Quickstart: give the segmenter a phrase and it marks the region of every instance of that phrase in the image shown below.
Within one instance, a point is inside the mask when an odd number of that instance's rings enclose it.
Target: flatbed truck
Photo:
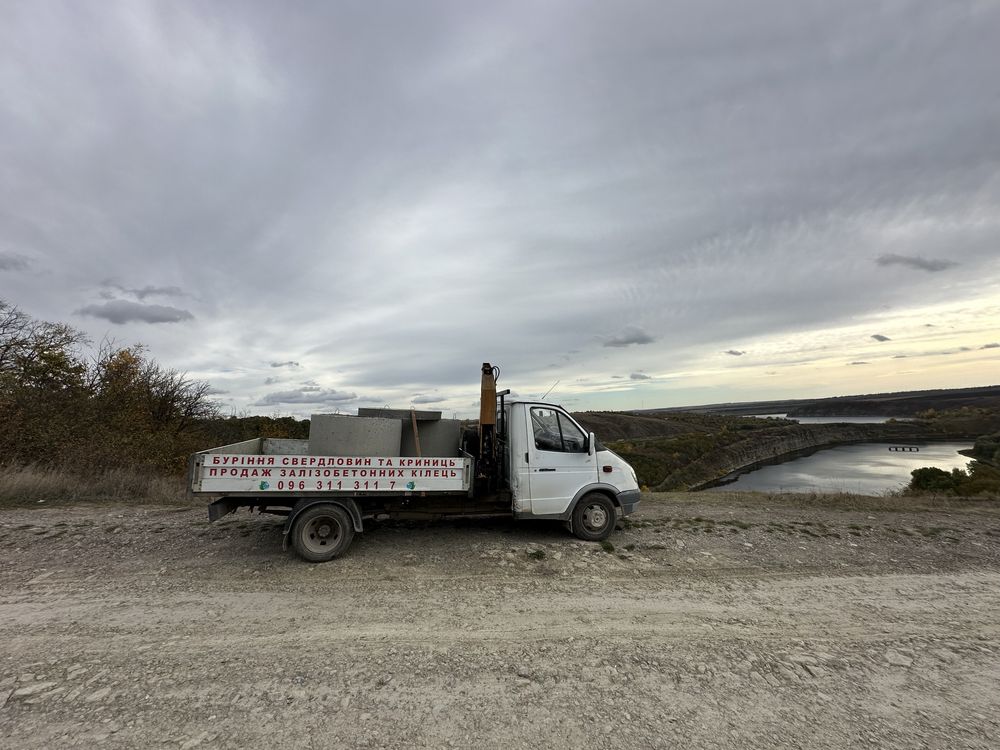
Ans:
[[[478,425],[458,431],[455,445],[435,451],[443,455],[421,455],[419,422],[410,411],[414,455],[366,455],[361,451],[340,451],[341,455],[316,455],[310,441],[260,438],[200,451],[190,460],[189,492],[209,500],[209,521],[216,520],[242,507],[284,516],[283,547],[291,546],[302,559],[320,563],[341,556],[372,519],[511,515],[517,519],[561,520],[572,534],[583,540],[600,541],[611,535],[619,519],[635,511],[641,498],[635,472],[627,462],[605,447],[561,406],[540,401],[508,399],[509,391],[496,392],[497,368],[482,364],[481,407]],[[343,418],[360,421],[366,416]]]

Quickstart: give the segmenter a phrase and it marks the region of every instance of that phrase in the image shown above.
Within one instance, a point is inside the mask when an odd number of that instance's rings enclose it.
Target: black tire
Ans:
[[[350,514],[341,506],[329,504],[311,506],[298,515],[291,530],[291,543],[298,556],[309,562],[323,562],[331,560],[346,551],[352,542],[355,531]]]
[[[615,507],[611,500],[605,495],[600,493],[590,493],[582,498],[577,504],[573,513],[572,523],[574,535],[580,539],[588,541],[600,541],[608,538],[614,530],[617,520],[617,515]]]

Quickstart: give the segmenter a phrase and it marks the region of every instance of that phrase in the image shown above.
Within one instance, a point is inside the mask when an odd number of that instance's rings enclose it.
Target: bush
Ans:
[[[956,488],[956,476],[936,467],[923,467],[912,471],[909,487],[913,491],[950,493]],[[962,471],[957,469],[954,471]]]
[[[979,437],[975,442],[973,450],[973,454],[975,458],[982,461],[1000,465],[1000,431],[996,433]]]
[[[953,469],[950,473],[936,467],[923,467],[912,471],[908,492],[929,492],[967,497],[984,496],[1000,496],[1000,469],[977,461],[971,461],[967,470]]]

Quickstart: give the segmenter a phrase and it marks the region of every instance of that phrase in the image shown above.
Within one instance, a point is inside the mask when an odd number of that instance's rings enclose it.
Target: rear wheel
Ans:
[[[573,532],[578,538],[589,541],[599,541],[608,538],[614,530],[616,522],[616,510],[611,500],[605,495],[598,493],[592,493],[587,495],[578,502],[573,513]]]
[[[340,506],[325,504],[309,507],[296,518],[291,531],[291,543],[297,554],[304,559],[311,562],[324,562],[332,559],[343,553],[351,544],[354,534],[353,522],[348,512]]]

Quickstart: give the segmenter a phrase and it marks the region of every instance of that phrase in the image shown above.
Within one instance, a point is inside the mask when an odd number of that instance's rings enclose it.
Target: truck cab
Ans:
[[[581,531],[604,529],[600,511],[608,512],[607,506],[599,502],[589,509],[575,513],[585,497],[593,501],[605,498],[611,503],[614,518],[630,514],[637,508],[640,495],[635,472],[628,463],[599,443],[594,434],[586,432],[563,407],[542,402],[515,401],[504,405],[504,421],[507,431],[509,478],[513,514],[519,518],[559,519],[570,523],[572,531],[579,536]]]

